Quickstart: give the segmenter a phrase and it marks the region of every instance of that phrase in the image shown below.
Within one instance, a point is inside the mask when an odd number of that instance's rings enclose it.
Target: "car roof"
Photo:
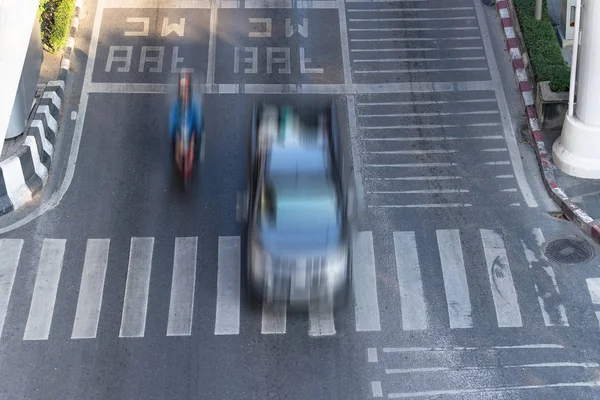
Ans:
[[[269,169],[270,173],[283,174],[301,171],[304,173],[314,173],[325,172],[328,168],[327,154],[324,147],[312,145],[292,143],[283,143],[273,142],[270,149],[269,160]]]

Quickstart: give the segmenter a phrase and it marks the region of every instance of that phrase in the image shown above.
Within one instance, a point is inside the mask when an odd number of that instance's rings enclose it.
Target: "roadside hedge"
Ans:
[[[546,1],[543,2],[543,6],[542,19],[539,21],[535,19],[535,6],[536,0],[513,0],[521,28],[535,78],[537,82],[550,81],[551,89],[556,92],[561,91],[568,91],[570,83],[570,67],[564,60],[560,46],[547,10]]]
[[[63,49],[69,36],[72,17],[75,9],[75,0],[40,0],[38,11],[38,15],[40,22],[42,34],[42,41],[47,50],[53,54]]]

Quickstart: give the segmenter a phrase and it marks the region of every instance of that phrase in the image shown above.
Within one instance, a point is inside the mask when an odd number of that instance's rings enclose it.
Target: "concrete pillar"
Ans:
[[[38,0],[20,0],[18,1],[0,1],[0,117],[0,153],[2,148],[8,126],[24,65],[39,2]]]
[[[560,138],[556,140],[553,146],[553,158],[555,163],[561,170],[570,175],[583,178],[600,179],[600,0],[584,0],[581,12],[581,38],[577,63],[577,85],[572,84],[570,90],[576,90],[577,98],[575,114],[566,116]]]

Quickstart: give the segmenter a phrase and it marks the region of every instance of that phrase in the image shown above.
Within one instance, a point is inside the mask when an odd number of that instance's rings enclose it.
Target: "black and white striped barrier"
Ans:
[[[54,151],[54,146],[58,131],[58,124],[64,92],[64,81],[50,81],[47,86],[39,102],[33,119],[27,132],[25,141],[14,155],[0,163],[0,215],[5,214],[22,206],[32,199],[35,194],[41,190],[48,180],[48,175]]]

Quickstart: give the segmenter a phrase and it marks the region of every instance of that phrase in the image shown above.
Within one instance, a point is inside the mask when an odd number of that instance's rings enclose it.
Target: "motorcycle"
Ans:
[[[176,144],[176,152],[175,157],[180,176],[184,185],[185,190],[189,188],[192,179],[195,160],[195,135],[191,135],[190,139],[186,141],[187,131],[187,126],[186,128],[184,123],[178,133]]]

